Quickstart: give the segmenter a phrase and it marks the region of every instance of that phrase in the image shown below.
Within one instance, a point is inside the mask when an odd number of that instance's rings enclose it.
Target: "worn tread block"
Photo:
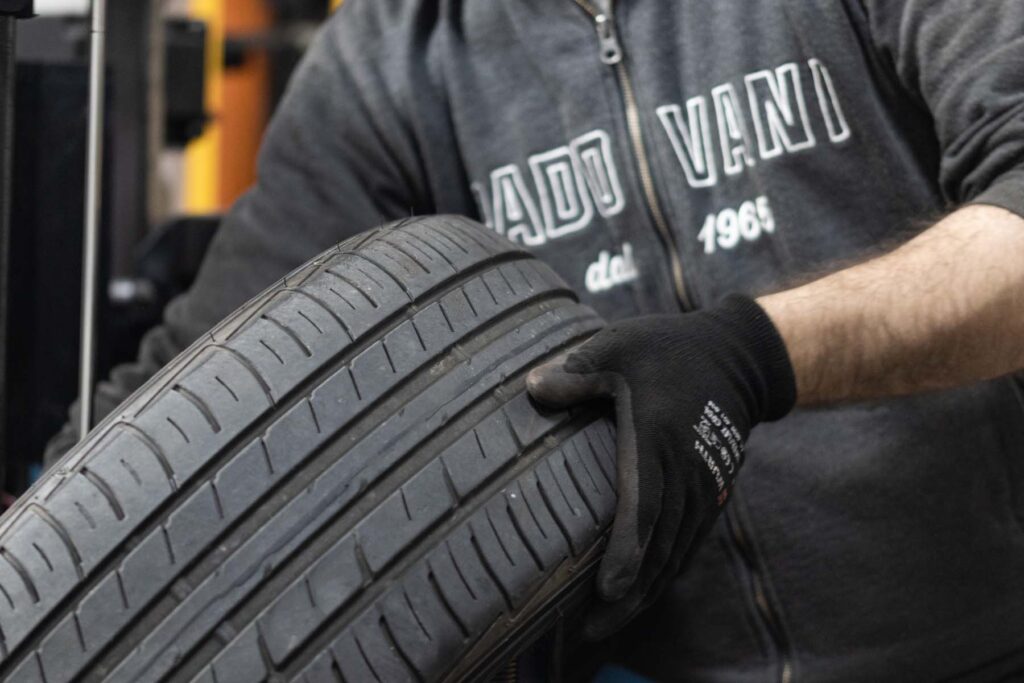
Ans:
[[[47,683],[43,673],[40,668],[39,660],[34,656],[24,660],[9,676],[9,681],[20,683]]]
[[[550,459],[546,459],[536,470],[538,487],[554,518],[569,540],[575,555],[583,552],[584,548],[580,539],[587,538],[592,522],[585,504],[569,480],[564,468],[553,467]]]
[[[258,627],[265,637],[269,653],[275,664],[279,664],[307,637],[315,631],[322,621],[323,617],[313,599],[309,584],[303,580],[289,586],[275,601],[271,608],[258,620]]]
[[[400,650],[393,638],[388,624],[378,609],[374,607],[367,611],[350,628],[357,643],[358,651],[362,654],[374,673],[381,681],[401,683],[407,681],[414,682],[419,680],[417,674],[407,662],[408,654]]]
[[[219,654],[205,671],[213,675],[213,680],[217,683],[259,683],[267,679],[268,673],[260,653],[258,641],[259,636],[256,625],[250,625],[223,651]]]
[[[88,470],[95,473],[108,483],[126,517],[131,520],[142,517],[150,512],[154,500],[163,500],[172,494],[173,488],[159,462],[128,432],[116,431],[97,454],[88,464]]]
[[[446,542],[434,550],[425,561],[436,583],[444,602],[448,605],[464,628],[471,633],[477,632],[494,619],[501,611],[500,601],[487,600],[489,593],[497,590],[486,576],[481,566],[476,575],[466,569],[468,556],[460,556],[460,566],[455,565],[457,561]],[[481,585],[485,588],[487,592],[481,590]]]
[[[538,406],[525,392],[518,395],[504,406],[504,411],[515,433],[517,440],[521,443],[531,443],[548,434],[560,424],[565,419],[566,413],[562,411],[557,412]]]
[[[440,456],[447,468],[451,481],[460,499],[464,498],[487,478],[503,467],[517,455],[518,449],[505,423],[504,417],[500,409],[483,420],[479,424],[450,445]]]
[[[59,521],[70,537],[74,538],[84,569],[89,570],[107,554],[119,541],[122,534],[127,533],[127,529],[118,525],[118,521],[107,501],[97,489],[83,477],[77,475],[68,478],[62,487],[57,490],[46,506],[51,515]],[[12,638],[5,626],[5,632],[10,640]],[[120,534],[113,530],[118,529]]]
[[[185,374],[177,383],[205,401],[207,408],[212,411],[222,429],[229,435],[234,435],[246,428],[250,422],[272,405],[264,389],[252,372],[235,356],[221,347],[213,347],[198,365]]]
[[[454,502],[447,491],[440,461],[433,461],[387,499],[356,527],[355,532],[369,567],[374,573],[378,572],[408,543],[451,508]]]
[[[288,410],[281,418],[268,428],[263,440],[275,473],[284,473],[290,471],[324,441],[326,437],[321,430],[310,403],[306,401],[300,401]]]
[[[537,502],[543,506],[542,501],[532,501],[528,497],[523,487],[518,481],[503,492],[506,506],[506,512],[513,520],[514,527],[525,543],[532,556],[538,564],[538,570],[546,571],[569,555],[569,548],[565,540],[549,517],[544,519],[546,513],[535,506]]]
[[[36,611],[56,602],[58,598],[66,593],[78,580],[74,560],[67,547],[54,530],[36,515],[22,517],[14,526],[14,531],[3,547],[19,558],[31,575],[39,577],[39,582],[46,588],[39,593],[40,602],[36,607]],[[0,615],[10,606],[4,600],[0,600]],[[6,630],[10,617],[1,617]],[[5,631],[5,638],[10,638],[12,633]]]
[[[421,565],[408,574],[401,583],[390,590],[379,602],[379,609],[387,621],[391,633],[400,649],[405,653],[420,677],[430,680],[436,679],[456,654],[463,639],[457,623],[448,615],[437,594],[430,585]]]
[[[378,342],[370,346],[354,358],[350,365],[355,385],[362,401],[374,401],[385,391],[394,385],[399,379],[386,352],[382,343]]]
[[[536,578],[536,566],[533,559],[507,517],[504,504],[500,502],[494,506],[495,501],[491,501],[481,512],[473,517],[469,522],[475,547],[485,568],[500,585],[503,592],[514,610],[521,606],[527,589]]]
[[[582,435],[576,434],[563,445],[563,452],[568,471],[584,498],[590,510],[594,511],[598,519],[603,519],[614,513],[614,492],[608,479],[606,479],[598,464],[596,455]]]
[[[225,518],[230,521],[236,519],[272,485],[279,475],[277,471],[271,474],[263,444],[257,439],[251,442],[233,457],[215,476],[213,482],[219,495]]]
[[[221,507],[214,487],[208,482],[196,490],[182,506],[172,513],[165,526],[173,554],[180,562],[192,557],[198,547],[203,547],[220,529],[224,524]]]
[[[77,611],[86,650],[91,650],[102,646],[130,616],[120,585],[120,580],[117,574],[109,574],[84,597]]]
[[[311,355],[307,356],[300,345],[277,326],[265,319],[257,318],[236,334],[225,345],[248,360],[269,387],[276,400],[288,393],[303,378],[303,369],[315,367],[317,360]]]
[[[158,528],[144,539],[140,544],[130,551],[120,565],[121,574],[129,604],[136,605],[143,605],[160,591],[160,586],[177,569],[169,543],[169,539],[162,528]]]
[[[387,354],[398,373],[405,374],[415,369],[422,363],[424,358],[430,352],[419,336],[412,322],[407,320],[403,322],[387,334],[383,341]]]
[[[38,650],[38,654],[41,661],[45,679],[49,683],[65,683],[72,679],[71,673],[80,666],[86,656],[74,613],[63,618],[60,622],[43,640]]]
[[[343,366],[336,371],[324,382],[313,391],[309,399],[322,431],[326,434],[333,434],[343,427],[362,406],[349,366]]]
[[[442,311],[449,326],[456,332],[462,334],[472,329],[478,322],[478,314],[473,308],[463,290],[459,288],[448,293],[440,301]]]
[[[443,314],[439,303],[434,302],[420,310],[414,315],[412,321],[419,335],[428,350],[437,350],[445,347],[451,335],[451,329],[448,325]]]
[[[315,602],[326,615],[333,612],[349,601],[363,586],[365,578],[356,556],[356,546],[354,537],[350,535],[340,540],[317,561],[308,572],[308,583]]]

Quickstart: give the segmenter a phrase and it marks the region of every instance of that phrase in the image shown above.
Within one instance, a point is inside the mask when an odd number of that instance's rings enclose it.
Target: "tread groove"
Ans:
[[[463,572],[455,558],[455,555],[451,548],[449,541],[445,539],[444,544],[447,552],[452,563],[455,568],[456,572],[470,596],[475,602],[479,599]]]
[[[122,575],[119,569],[115,569],[115,576],[124,609],[129,609],[130,605],[124,584]]]
[[[433,641],[434,639],[423,623],[420,617],[416,611],[408,595],[407,591],[403,588],[401,592],[404,600],[409,609],[409,610],[417,624],[429,641]]]
[[[28,509],[32,510],[40,519],[52,529],[65,546],[76,570],[77,576],[80,580],[84,577],[84,571],[82,565],[82,558],[68,531],[59,520],[54,517],[49,511],[34,502],[28,503]]]
[[[470,536],[471,545],[479,558],[484,569],[502,597],[507,609],[512,611],[512,603],[511,599],[502,583],[498,579],[497,575],[483,552],[475,535],[471,531]]]
[[[322,300],[317,296],[301,288],[290,288],[286,291],[292,292],[313,302],[323,309],[346,333],[350,340],[355,339],[350,328],[342,318]],[[330,291],[335,292],[331,288]],[[351,307],[350,303],[346,301],[349,305]]]
[[[79,642],[82,652],[87,652],[86,642],[80,621],[77,612],[72,612],[71,614]]]
[[[102,476],[86,467],[83,467],[77,472],[82,476],[99,492],[109,505],[118,521],[124,520],[125,516],[124,510],[113,489],[109,484]]]
[[[470,632],[467,626],[456,612],[440,586],[432,568],[428,570],[428,581],[437,595],[440,603],[445,609],[451,619],[458,627],[464,639],[470,637]],[[428,560],[428,568],[431,566]]]
[[[595,460],[597,463],[598,469],[602,476],[611,488],[615,491],[615,485],[601,463],[601,459],[599,455],[600,452],[594,444],[588,433],[584,432],[584,436],[593,453],[595,454]]]
[[[218,376],[215,376],[215,380],[227,391],[235,402],[239,402],[239,398],[235,392],[225,383],[223,379]]]
[[[440,237],[444,239],[449,243],[468,256],[469,251],[455,240],[448,234],[447,230],[443,230],[439,228],[434,232]],[[446,221],[445,225],[448,226],[449,225]]]
[[[426,351],[427,349],[426,345],[419,329],[415,321],[415,317],[410,317],[409,320],[411,326],[423,351]]]
[[[329,652],[331,663],[330,670],[336,679],[336,683],[347,683],[347,682],[342,672],[339,664],[332,650]]]
[[[176,559],[173,547],[166,526],[161,525],[161,530],[165,543],[165,544],[171,566],[176,564]]]
[[[371,264],[381,271],[388,275],[391,280],[403,291],[410,301],[417,299],[411,292],[404,281],[374,259],[363,253],[351,252],[342,252],[361,259]],[[363,271],[357,268],[373,281],[378,282],[379,286],[383,289],[385,288],[380,283]]]
[[[348,373],[354,389],[356,393],[357,400],[361,402],[363,401],[363,397],[358,385],[355,375],[352,371],[351,365],[346,366],[346,370]]]
[[[312,356],[312,352],[307,345],[303,342],[299,336],[290,326],[286,325],[267,313],[261,314],[261,319],[266,320],[287,335],[298,347],[302,352],[304,356],[308,358]]]
[[[378,683],[384,683],[367,654],[357,634],[353,633],[352,636],[354,642],[360,655],[364,661],[368,669]]]
[[[274,397],[269,385],[250,359],[240,352],[224,344],[214,343],[211,348],[222,350],[228,353],[249,371],[264,393],[270,406],[276,405],[277,401]]]
[[[175,384],[171,390],[180,395],[193,405],[208,424],[214,433],[220,433],[221,427],[210,407],[201,398],[191,391],[179,384]]]
[[[274,477],[275,472],[271,458],[267,447],[264,438],[260,436],[259,441],[263,455],[264,460],[270,475]]]
[[[506,500],[505,510],[513,527],[522,540],[524,546],[534,561],[538,570],[543,572],[546,569],[541,559],[532,546],[519,521],[513,513],[510,505]]]
[[[295,312],[307,322],[316,330],[318,334],[322,335],[324,332],[316,322],[311,319],[305,312],[298,308]]]
[[[15,610],[15,605],[13,600],[6,588],[1,582],[0,585],[0,594],[1,592],[12,610]]]
[[[389,350],[387,346],[386,339],[382,339],[380,342],[383,351],[392,373],[394,374],[398,372],[392,358]]]
[[[224,520],[225,516],[222,502],[215,480],[211,479],[208,483],[211,490],[216,511],[220,520]]]
[[[378,623],[384,636],[387,641],[389,646],[399,657],[414,676],[419,683],[425,683],[423,676],[415,666],[410,657],[400,645],[396,639],[389,623],[384,615],[380,615]]]
[[[85,520],[91,529],[96,529],[96,525],[95,521],[82,504],[78,501],[74,501],[74,505],[79,513]]]
[[[386,286],[372,274],[357,265],[353,264],[353,269],[357,271],[376,285],[378,289],[385,290]],[[352,252],[339,252],[344,253],[352,254]],[[377,265],[371,261],[375,266]]]
[[[555,485],[562,497],[565,503],[567,508],[573,516],[577,517],[581,516],[579,512],[571,503],[554,470],[553,466],[548,462],[548,467]],[[559,449],[564,461],[564,450]]]
[[[329,287],[328,290],[347,305],[352,311],[358,310],[357,308],[349,299],[332,287]]]
[[[373,309],[377,309],[381,306],[375,299],[371,297],[355,282],[348,277],[332,268],[329,268],[324,271],[347,285],[363,298]],[[362,270],[356,267],[357,270],[377,285],[379,288],[384,289],[383,285]],[[354,305],[353,309],[358,309]]]
[[[309,409],[314,426],[317,434],[322,434],[320,423],[311,399],[307,397],[305,401]]]
[[[431,271],[417,258],[403,247],[398,244],[382,238],[381,241],[407,257],[414,263],[426,274],[431,274]]]
[[[37,543],[33,542],[32,545],[37,552],[43,560],[46,565],[48,570],[52,572],[54,568],[52,563],[46,554],[42,549]]]
[[[495,306],[500,306],[498,300],[489,284],[487,282],[486,278],[482,277],[479,279],[490,296]]]
[[[456,265],[442,250],[431,244],[421,237],[409,233],[406,237],[411,242],[415,241],[424,245],[446,262],[453,271],[457,272],[460,270]],[[422,253],[427,255],[426,251],[421,248]]]
[[[187,445],[190,443],[190,439],[181,427],[168,415],[165,419],[180,435]]]
[[[142,486],[142,481],[140,476],[136,470],[123,458],[119,460],[121,465],[129,474],[137,486]]]
[[[490,527],[494,534],[498,544],[509,563],[513,568],[517,564],[510,553],[503,540],[494,522],[489,508],[484,508],[484,513]]]
[[[516,487],[519,491],[520,496],[523,501],[524,507],[529,513],[540,533],[543,539],[547,540],[549,538],[535,511],[526,498],[521,484],[517,482]]]
[[[121,421],[118,424],[122,429],[132,435],[144,445],[153,455],[164,472],[172,491],[176,491],[178,487],[176,482],[175,473],[168,459],[160,446],[147,434],[135,425],[128,422]]]
[[[281,356],[264,340],[260,338],[259,343],[265,348],[278,360],[281,365],[285,365],[285,362]]]
[[[563,459],[564,467],[572,484],[577,490],[578,494],[584,505],[587,509],[595,524],[599,524],[599,518],[596,512],[592,507],[590,502],[572,468],[564,457],[563,451]]]
[[[560,531],[569,547],[572,548],[572,537],[559,518],[555,509],[544,486],[538,478],[534,482],[540,495],[557,527]]]

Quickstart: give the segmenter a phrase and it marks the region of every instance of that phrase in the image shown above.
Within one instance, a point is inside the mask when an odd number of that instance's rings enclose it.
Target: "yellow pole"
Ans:
[[[331,11],[335,10],[336,9],[342,4],[342,0],[330,0],[330,7]]]
[[[203,214],[221,211],[219,190],[221,137],[219,117],[223,101],[223,58],[224,50],[225,0],[189,0],[190,16],[207,24],[205,101],[207,112],[211,118],[202,136],[190,143],[185,151],[185,210],[191,214]]]

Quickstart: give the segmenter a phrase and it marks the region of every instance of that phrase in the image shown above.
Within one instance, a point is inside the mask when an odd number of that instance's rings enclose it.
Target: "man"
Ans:
[[[304,62],[266,138],[257,186],[231,210],[193,291],[170,306],[165,325],[147,336],[137,365],[119,370],[100,391],[106,410],[211,325],[283,273],[353,232],[411,213],[455,212],[471,214],[552,264],[589,304],[615,323],[576,352],[530,375],[530,389],[539,400],[559,404],[613,396],[619,420],[620,506],[597,586],[604,600],[587,621],[592,636],[607,636],[651,601],[654,606],[633,621],[628,665],[653,677],[715,681],[997,678],[1024,671],[1024,392],[1011,373],[1024,368],[1024,7],[1008,0],[976,6],[958,0],[771,0],[732,3],[587,0],[428,1],[350,0],[329,23]]]

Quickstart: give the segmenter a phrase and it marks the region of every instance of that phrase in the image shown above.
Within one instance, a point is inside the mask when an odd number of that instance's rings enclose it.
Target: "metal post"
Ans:
[[[80,439],[84,439],[92,425],[94,387],[95,356],[96,300],[103,164],[103,149],[105,82],[105,50],[106,0],[93,0],[92,6],[90,70],[90,96],[89,109],[85,224],[83,257],[81,343],[79,394],[80,415],[79,432]]]

